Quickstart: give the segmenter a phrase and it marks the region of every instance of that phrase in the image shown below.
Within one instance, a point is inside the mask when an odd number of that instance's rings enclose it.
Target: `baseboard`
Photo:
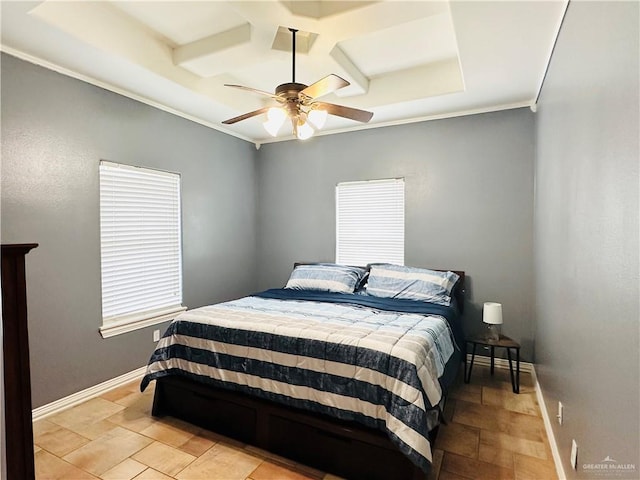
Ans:
[[[541,387],[538,380],[535,368],[532,368],[531,373],[535,388],[537,400],[539,404],[551,450],[556,468],[556,470],[559,480],[566,480],[566,474],[565,474],[558,447],[552,427],[551,422],[544,399]]]
[[[34,422],[49,416],[53,415],[90,399],[101,395],[120,386],[143,377],[146,371],[146,365],[135,370],[99,384],[37,408],[32,410],[32,417]]]

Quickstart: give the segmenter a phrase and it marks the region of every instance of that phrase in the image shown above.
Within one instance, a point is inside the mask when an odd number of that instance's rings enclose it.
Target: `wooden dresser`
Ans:
[[[22,244],[6,245],[2,244],[1,249],[1,273],[3,346],[5,434],[7,473],[7,480],[34,480],[34,459],[32,413],[27,315],[27,306],[25,268],[25,255],[38,244]]]

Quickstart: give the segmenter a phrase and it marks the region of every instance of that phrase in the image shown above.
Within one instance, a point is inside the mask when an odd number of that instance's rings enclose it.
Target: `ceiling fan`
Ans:
[[[265,107],[221,122],[228,125],[265,113],[267,114],[267,121],[263,123],[266,130],[275,138],[287,117],[291,120],[294,134],[297,138],[303,140],[312,136],[316,129],[322,129],[328,114],[334,115],[365,123],[369,121],[373,116],[372,112],[330,103],[317,101],[316,99],[351,84],[337,75],[331,74],[325,77],[309,86],[295,82],[296,29],[288,28],[292,35],[292,82],[282,84],[276,87],[274,94],[252,88],[239,85],[225,84],[225,86],[246,90],[270,97],[278,102],[277,106]]]

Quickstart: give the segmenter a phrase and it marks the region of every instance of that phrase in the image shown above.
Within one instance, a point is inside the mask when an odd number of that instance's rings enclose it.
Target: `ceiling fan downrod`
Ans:
[[[292,34],[292,83],[295,83],[295,65],[296,45],[296,32],[298,32],[298,30],[293,28],[289,28],[289,30]]]

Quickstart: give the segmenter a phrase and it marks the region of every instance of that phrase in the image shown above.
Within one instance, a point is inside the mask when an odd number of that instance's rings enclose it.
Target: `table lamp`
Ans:
[[[483,322],[487,324],[488,328],[488,339],[496,341],[499,340],[501,332],[501,324],[503,323],[502,314],[502,304],[493,302],[485,302],[483,309]]]

